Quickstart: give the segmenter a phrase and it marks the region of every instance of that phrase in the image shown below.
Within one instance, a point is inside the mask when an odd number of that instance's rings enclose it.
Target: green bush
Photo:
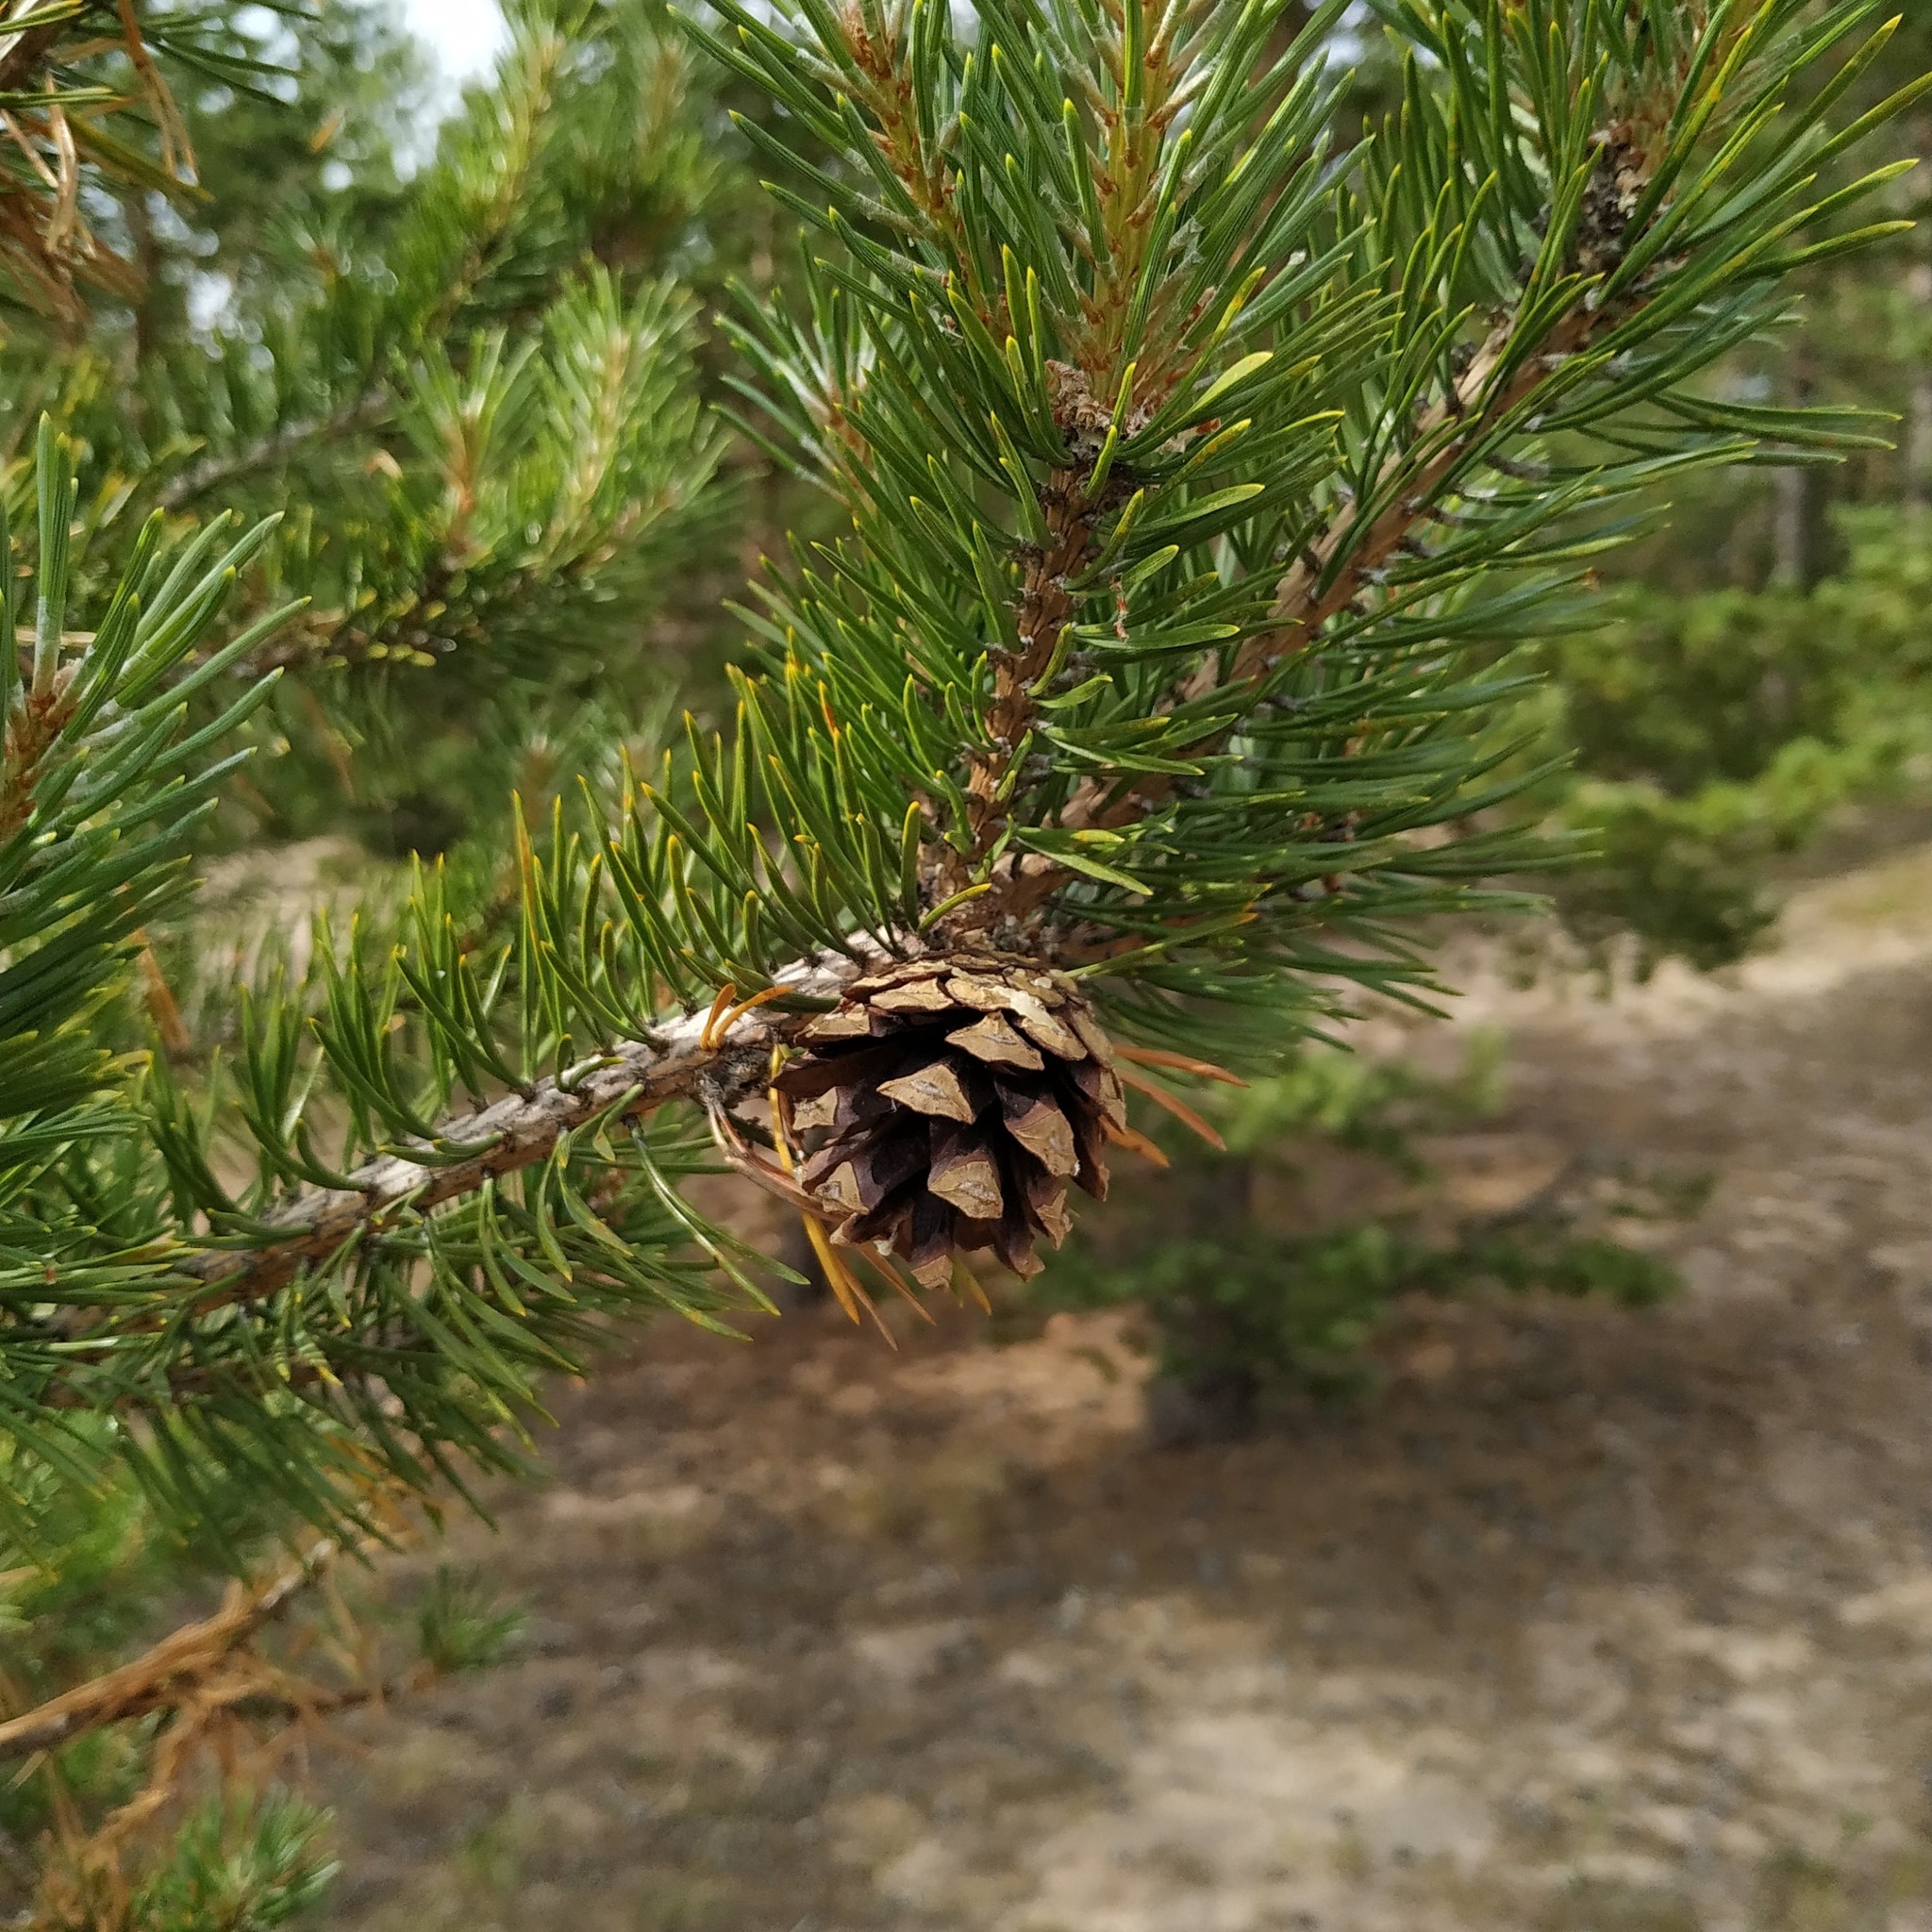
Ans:
[[[324,1845],[329,1815],[298,1797],[276,1790],[255,1802],[242,1797],[211,1798],[194,1809],[169,1846],[168,1859],[139,1890],[130,1918],[144,1932],[262,1932],[290,1923],[320,1902],[339,1868]]]
[[[1766,936],[1776,920],[1778,863],[1799,854],[1854,807],[1925,796],[1932,771],[1932,518],[1897,507],[1841,513],[1848,559],[1842,573],[1811,591],[1724,590],[1687,598],[1626,592],[1616,622],[1545,646],[1552,685],[1548,745],[1571,753],[1571,770],[1544,792],[1559,824],[1597,851],[1600,862],[1558,880],[1555,901],[1572,933],[1600,952],[1633,934],[1642,971],[1672,955],[1706,971],[1738,958]]]
[[[1404,1294],[1541,1293],[1604,1297],[1630,1307],[1650,1307],[1671,1294],[1677,1277],[1666,1262],[1614,1237],[1620,1223],[1690,1211],[1702,1198],[1701,1183],[1575,1165],[1511,1211],[1435,1228],[1391,1187],[1392,1204],[1300,1232],[1264,1224],[1260,1195],[1272,1180],[1292,1175],[1296,1158],[1341,1149],[1367,1158],[1390,1183],[1424,1181],[1430,1174],[1419,1139],[1493,1116],[1500,1103],[1502,1064],[1496,1042],[1478,1039],[1462,1068],[1449,1077],[1327,1049],[1312,1049],[1288,1073],[1208,1103],[1226,1149],[1213,1153],[1177,1129],[1161,1137],[1174,1170],[1097,1240],[1082,1233],[1037,1290],[1056,1308],[1140,1305],[1158,1375],[1150,1418],[1158,1436],[1239,1433],[1285,1402],[1344,1399],[1370,1391],[1377,1378],[1370,1344]]]

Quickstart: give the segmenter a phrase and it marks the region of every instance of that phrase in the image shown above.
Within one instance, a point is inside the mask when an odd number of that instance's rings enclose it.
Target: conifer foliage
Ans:
[[[238,66],[225,49],[208,43],[204,18],[189,13],[142,20],[128,0],[57,0],[55,4],[11,6],[0,25],[0,111],[7,114],[8,142],[0,155],[0,281],[7,301],[72,325],[89,293],[128,295],[140,286],[139,267],[92,225],[82,192],[91,175],[171,192],[188,184],[193,159],[161,61],[178,71],[232,81]],[[141,110],[158,135],[152,147],[130,136],[130,108]]]
[[[363,64],[406,66],[364,5],[291,6],[265,34],[207,22],[231,84],[182,74],[178,118],[217,179],[167,204],[141,182],[90,178],[104,229],[151,238],[149,283],[127,311],[108,307],[82,337],[0,362],[0,403],[18,425],[50,408],[76,446],[89,589],[106,588],[152,509],[179,521],[286,512],[237,591],[246,617],[293,602],[301,607],[252,661],[291,669],[258,735],[278,751],[250,773],[247,797],[270,836],[290,837],[389,817],[398,796],[425,798],[392,828],[400,851],[481,809],[499,817],[516,758],[479,757],[478,741],[532,736],[595,681],[612,710],[637,703],[634,640],[707,532],[722,438],[706,417],[693,365],[697,301],[673,274],[719,174],[700,149],[688,52],[641,0],[564,0],[519,8],[491,85],[474,91],[426,166],[399,187],[385,112],[358,94]],[[282,184],[276,205],[260,210],[230,177],[257,170]],[[332,194],[315,178],[338,166],[353,184]]]
[[[724,0],[693,34],[781,111],[743,125],[812,239],[795,306],[743,305],[742,425],[850,521],[768,572],[745,614],[758,645],[727,732],[691,731],[608,813],[592,802],[517,836],[515,931],[478,932],[432,867],[397,918],[325,937],[308,982],[251,988],[225,1064],[202,1080],[115,1059],[102,1044],[137,930],[180,885],[181,830],[220,778],[216,747],[262,690],[228,679],[221,715],[189,712],[281,619],[273,602],[231,631],[224,608],[309,588],[291,540],[152,532],[104,583],[92,634],[62,628],[73,491],[57,440],[43,440],[33,669],[10,685],[1,864],[0,1395],[21,1460],[79,1483],[117,1461],[187,1518],[235,1473],[325,1528],[364,1524],[375,1480],[420,1490],[509,1461],[544,1372],[579,1365],[615,1313],[671,1307],[708,1322],[759,1298],[729,1239],[683,1201],[676,1181],[714,1149],[808,1213],[843,1292],[857,1291],[830,1229],[944,1280],[955,1246],[986,1247],[1018,1269],[1064,1230],[1063,1182],[1101,1180],[1104,1143],[1141,1146],[1114,1075],[1172,1112],[1184,1080],[1277,1063],[1352,988],[1425,984],[1418,920],[1495,901],[1480,882],[1538,856],[1481,816],[1524,778],[1509,726],[1517,643],[1568,621],[1589,564],[1657,486],[1701,465],[1832,446],[1847,419],[1713,402],[1699,375],[1779,315],[1791,271],[1887,231],[1854,215],[1889,172],[1848,179],[1839,159],[1907,96],[1849,120],[1835,109],[1886,40],[1874,0],[1378,0],[1405,62],[1400,110],[1357,145],[1337,134],[1339,1],[1293,15],[1268,0],[864,0],[774,16]],[[557,300],[536,361],[486,333],[458,370],[439,341],[457,310],[424,306],[378,402],[469,491],[436,496],[437,555],[475,542],[475,632],[491,632],[492,570],[526,596],[624,546],[652,470],[609,432],[638,404],[608,356],[672,323],[675,301],[589,274]],[[406,603],[328,596],[400,650],[461,593],[408,557]],[[237,450],[311,419],[275,400]],[[374,510],[361,558],[393,556]],[[326,406],[359,408],[337,363]]]

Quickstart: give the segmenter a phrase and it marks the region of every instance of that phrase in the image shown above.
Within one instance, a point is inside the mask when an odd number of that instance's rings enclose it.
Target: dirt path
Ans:
[[[1690,1290],[1661,1313],[1535,1305],[1418,1309],[1391,1340],[1389,1386],[1366,1409],[1253,1443],[1155,1454],[1139,1441],[1134,1366],[1109,1319],[1058,1318],[1043,1339],[993,1350],[960,1315],[896,1357],[821,1318],[792,1319],[742,1348],[666,1327],[639,1359],[568,1399],[546,1489],[501,1497],[502,1538],[458,1537],[538,1617],[521,1661],[386,1717],[367,1756],[325,1768],[348,1868],[329,1923],[348,1932],[1932,1932],[1932,851],[1812,893],[1792,914],[1788,948],[1721,987],[1671,977],[1610,1006],[1478,985],[1467,1019],[1507,1028],[1513,1073],[1509,1114],[1462,1151],[1476,1167],[1590,1147],[1716,1171],[1710,1204],[1672,1240]]]

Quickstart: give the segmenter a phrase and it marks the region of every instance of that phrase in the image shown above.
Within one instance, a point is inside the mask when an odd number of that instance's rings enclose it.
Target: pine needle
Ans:
[[[1115,1043],[1116,1058],[1140,1064],[1178,1072],[1235,1087],[1245,1087],[1248,1083],[1236,1074],[1215,1064],[1165,1050]]]
[[[737,1021],[747,1013],[783,995],[787,989],[774,984],[730,1007],[710,1029],[712,1036],[709,1044],[713,1046],[721,1045]],[[727,988],[726,992],[735,991],[735,988]]]
[[[1129,1071],[1116,1069],[1122,1084],[1143,1094],[1167,1111],[1217,1151],[1225,1151],[1225,1143],[1222,1136],[1200,1114],[1159,1085]]]
[[[991,1315],[993,1308],[983,1285],[963,1256],[956,1253],[953,1262],[953,1276],[956,1297],[962,1277],[973,1300],[985,1314]]]
[[[1170,1158],[1158,1145],[1130,1126],[1120,1126],[1108,1120],[1104,1124],[1108,1140],[1130,1152],[1138,1153],[1159,1168],[1166,1169],[1172,1166]]]
[[[860,1307],[870,1316],[891,1347],[897,1349],[898,1344],[873,1300],[836,1250],[823,1223],[809,1212],[802,1217],[810,1241],[825,1274],[828,1284],[841,1306],[855,1324],[860,1324]]]
[[[713,1001],[700,1034],[699,1044],[703,1051],[714,1051],[718,1045],[717,1031],[719,1021],[736,996],[736,985],[727,983],[720,989]]]
[[[908,1283],[888,1257],[874,1251],[866,1255],[867,1263],[890,1284],[913,1308],[920,1317],[929,1324],[935,1324],[936,1319],[925,1306],[914,1288]]]

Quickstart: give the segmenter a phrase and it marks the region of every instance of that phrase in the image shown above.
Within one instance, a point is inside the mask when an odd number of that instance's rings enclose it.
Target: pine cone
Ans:
[[[834,1239],[902,1257],[921,1283],[933,1288],[948,1281],[954,1251],[988,1249],[1022,1276],[1040,1273],[1035,1239],[1043,1234],[1057,1248],[1068,1231],[1067,1183],[1104,1199],[1108,1125],[1125,1125],[1124,1098],[1109,1042],[1089,1001],[1064,977],[1009,960],[973,956],[907,963],[856,981],[838,1008],[810,1023],[799,1037],[805,1050],[782,1068],[775,1087],[791,1101],[791,1127],[808,1152],[797,1177],[835,1223]]]

